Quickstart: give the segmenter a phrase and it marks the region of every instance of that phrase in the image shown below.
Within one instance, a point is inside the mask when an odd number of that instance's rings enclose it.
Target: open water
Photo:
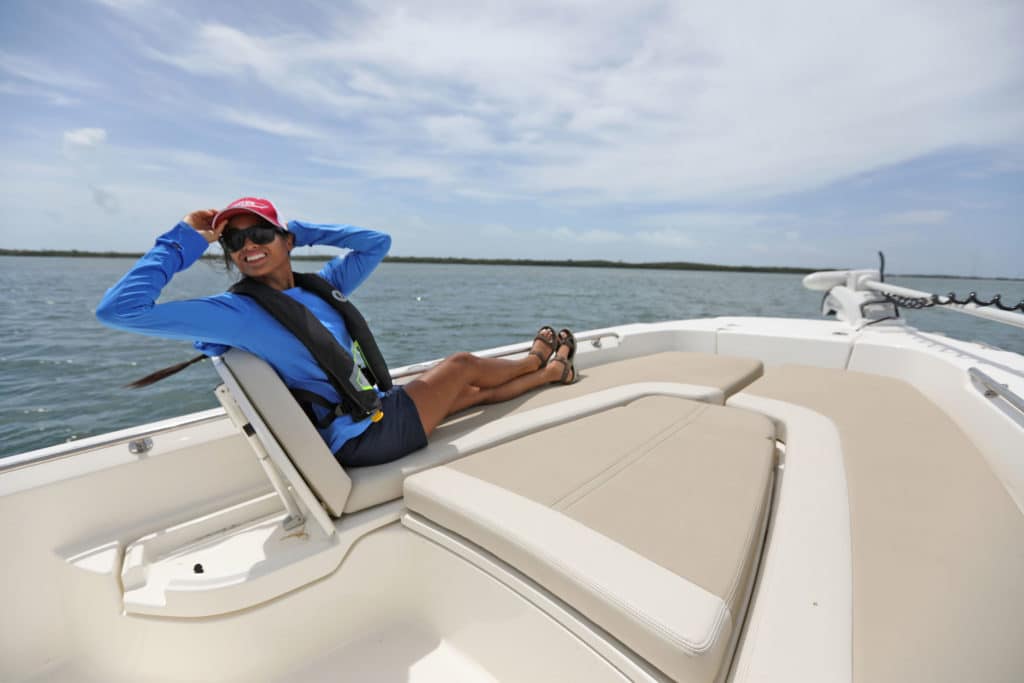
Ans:
[[[541,324],[582,330],[619,324],[729,315],[818,318],[821,294],[803,289],[799,275],[745,273],[383,263],[353,297],[370,322],[392,368],[445,355],[457,350],[477,350],[530,339]],[[217,406],[212,391],[218,379],[210,363],[202,363],[146,389],[128,390],[123,385],[158,368],[190,358],[195,353],[189,344],[110,330],[97,322],[92,312],[105,291],[133,264],[130,259],[28,257],[0,257],[0,457]],[[1024,331],[947,311],[907,311],[909,322],[924,330],[937,331],[1024,354]],[[1008,304],[1024,298],[1024,282],[890,277],[889,281],[923,291],[965,293],[974,289],[985,298],[1000,292]],[[234,279],[220,266],[204,260],[175,278],[161,300],[200,296],[223,291]],[[299,270],[318,270],[319,263],[299,262]]]

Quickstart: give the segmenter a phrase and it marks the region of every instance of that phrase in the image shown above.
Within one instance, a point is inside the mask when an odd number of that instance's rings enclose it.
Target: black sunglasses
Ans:
[[[266,223],[262,223],[243,229],[228,229],[223,232],[220,239],[223,248],[229,252],[235,252],[242,249],[247,239],[258,245],[268,244],[274,240],[277,234],[285,234],[284,231]]]

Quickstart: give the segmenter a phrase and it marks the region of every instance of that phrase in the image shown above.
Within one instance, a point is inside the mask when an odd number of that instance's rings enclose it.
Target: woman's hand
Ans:
[[[213,226],[212,221],[218,211],[215,209],[207,209],[203,210],[197,210],[190,213],[183,217],[182,221],[190,226],[202,235],[208,243],[216,242],[220,236],[226,223],[222,221],[221,226],[217,227]]]
[[[309,246],[314,244],[319,234],[316,230],[312,229],[301,223],[295,220],[287,222],[287,227],[289,231],[294,237],[293,247]]]

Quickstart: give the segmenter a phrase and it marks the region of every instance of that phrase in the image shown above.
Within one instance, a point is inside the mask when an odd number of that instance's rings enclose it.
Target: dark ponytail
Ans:
[[[207,358],[206,354],[200,354],[187,361],[165,367],[146,376],[138,379],[126,385],[125,388],[130,388],[135,389],[145,387],[183,370],[187,367],[193,364],[201,361]]]

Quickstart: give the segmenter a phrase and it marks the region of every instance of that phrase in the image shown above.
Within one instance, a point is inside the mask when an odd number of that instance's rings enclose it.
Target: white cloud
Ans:
[[[23,168],[26,159],[61,169],[74,210],[95,213],[101,230],[115,196],[121,219],[153,226],[188,209],[256,192],[290,203],[303,216],[360,221],[405,233],[403,252],[504,254],[538,257],[550,251],[552,236],[581,257],[657,260],[673,249],[691,249],[687,258],[732,262],[761,244],[783,263],[803,243],[825,244],[853,224],[858,239],[878,241],[902,230],[926,236],[938,222],[950,228],[976,224],[1012,243],[1019,203],[1007,188],[1020,172],[1024,134],[1024,45],[1013,28],[1024,24],[1024,6],[1017,0],[908,0],[895,7],[877,0],[836,5],[789,0],[762,6],[641,0],[632,3],[524,2],[471,4],[461,0],[405,5],[367,2],[253,6],[244,17],[221,5],[96,0],[117,13],[84,5],[60,22],[80,24],[82,59],[72,62],[61,52],[21,39],[0,50],[0,93],[22,97],[5,140],[8,167]],[[10,178],[27,207],[58,194],[58,178]],[[255,158],[238,144],[263,132],[269,153]],[[58,21],[51,11],[25,11],[38,27]],[[523,239],[502,241],[490,224],[505,226]],[[812,196],[785,196],[828,185],[832,187]],[[979,217],[983,201],[1000,205]],[[952,260],[968,258],[948,243]],[[406,215],[421,216],[423,225],[411,226]]]
[[[67,106],[75,104],[80,100],[60,92],[41,87],[31,84],[25,84],[8,81],[0,82],[0,93],[11,95],[43,98],[49,101],[56,106]]]
[[[107,131],[102,128],[80,128],[64,132],[62,151],[75,178],[74,191],[79,192],[83,183],[93,204],[109,216],[120,212],[120,203],[115,194],[101,186],[110,172],[106,165],[105,147],[107,139]]]
[[[521,231],[517,231],[507,225],[499,224],[486,224],[480,230],[480,234],[488,238],[509,239],[521,235]]]
[[[508,192],[492,185],[478,187],[472,187],[464,185],[453,187],[451,191],[454,196],[466,198],[478,201],[491,203],[503,201],[527,201],[531,199],[527,194],[520,192]]]
[[[81,128],[65,132],[63,137],[65,145],[76,147],[96,147],[106,141],[107,133],[105,129],[99,128]]]
[[[366,71],[356,69],[352,73],[347,85],[353,90],[357,92],[389,99],[394,99],[402,96],[402,92],[396,88],[385,79],[380,78]]]
[[[151,0],[93,0],[97,3],[118,11],[128,11],[141,9],[151,4]]]
[[[813,188],[850,175],[959,145],[998,145],[1024,135],[1022,43],[1005,28],[1023,19],[1018,5],[994,2],[979,10],[974,3],[907,3],[896,9],[883,2],[838,5],[796,0],[739,11],[728,5],[645,2],[626,6],[526,3],[469,10],[459,2],[401,7],[366,3],[359,13],[346,12],[314,35],[258,34],[222,24],[204,24],[179,48],[150,51],[152,56],[190,72],[231,79],[257,78],[265,87],[339,121],[359,121],[382,135],[345,143],[373,156],[404,156],[408,164],[437,167],[430,177],[482,192],[499,177],[506,192],[568,192],[624,201],[665,201],[776,194]],[[492,155],[488,174],[464,156]],[[293,129],[268,126],[277,135],[306,130],[306,124],[295,120]],[[403,177],[411,176],[404,164],[388,163]]]
[[[740,229],[785,223],[796,218],[792,214],[734,211],[691,210],[648,213],[641,221],[643,226],[654,228],[685,228],[689,230],[703,230]]]
[[[343,169],[358,171],[371,179],[417,180],[433,184],[444,184],[453,183],[456,179],[449,166],[439,159],[421,158],[414,155],[403,155],[397,152],[386,151],[379,153],[367,153],[336,159],[317,156],[307,158],[310,162]]]
[[[588,244],[603,244],[623,242],[628,238],[624,233],[601,229],[579,230],[563,226],[555,229],[550,232],[550,236],[555,239]]]
[[[886,214],[882,219],[884,223],[899,225],[930,225],[939,224],[947,221],[951,214],[950,211],[934,209],[922,209]]]
[[[456,152],[463,151],[469,152],[486,150],[494,148],[494,144],[486,129],[485,125],[480,119],[460,114],[452,116],[429,116],[423,119],[423,124],[431,138],[445,149]]]
[[[223,120],[230,123],[281,137],[314,139],[330,137],[328,133],[315,127],[298,124],[293,122],[264,115],[245,111],[239,111],[223,107],[218,107],[213,110],[214,115]]]
[[[308,35],[283,35],[270,38],[255,37],[235,28],[221,24],[204,24],[198,30],[190,47],[178,54],[149,47],[143,52],[151,58],[195,74],[247,79],[255,78],[271,91],[316,106],[320,112],[350,113],[361,109],[368,100],[365,94],[350,92],[346,86],[347,76],[343,67],[332,60],[318,59],[315,54],[320,43]]]
[[[73,69],[63,68],[55,68],[37,59],[0,51],[0,70],[26,81],[53,88],[81,91],[97,89],[97,82],[76,74]]]
[[[64,158],[71,162],[81,172],[90,168],[100,161],[102,153],[101,149],[105,144],[107,137],[106,129],[89,127],[65,131],[63,135],[62,151]]]
[[[641,231],[637,233],[637,238],[644,242],[661,247],[678,248],[692,248],[697,244],[692,236],[682,231],[676,230],[663,229],[656,231]]]

